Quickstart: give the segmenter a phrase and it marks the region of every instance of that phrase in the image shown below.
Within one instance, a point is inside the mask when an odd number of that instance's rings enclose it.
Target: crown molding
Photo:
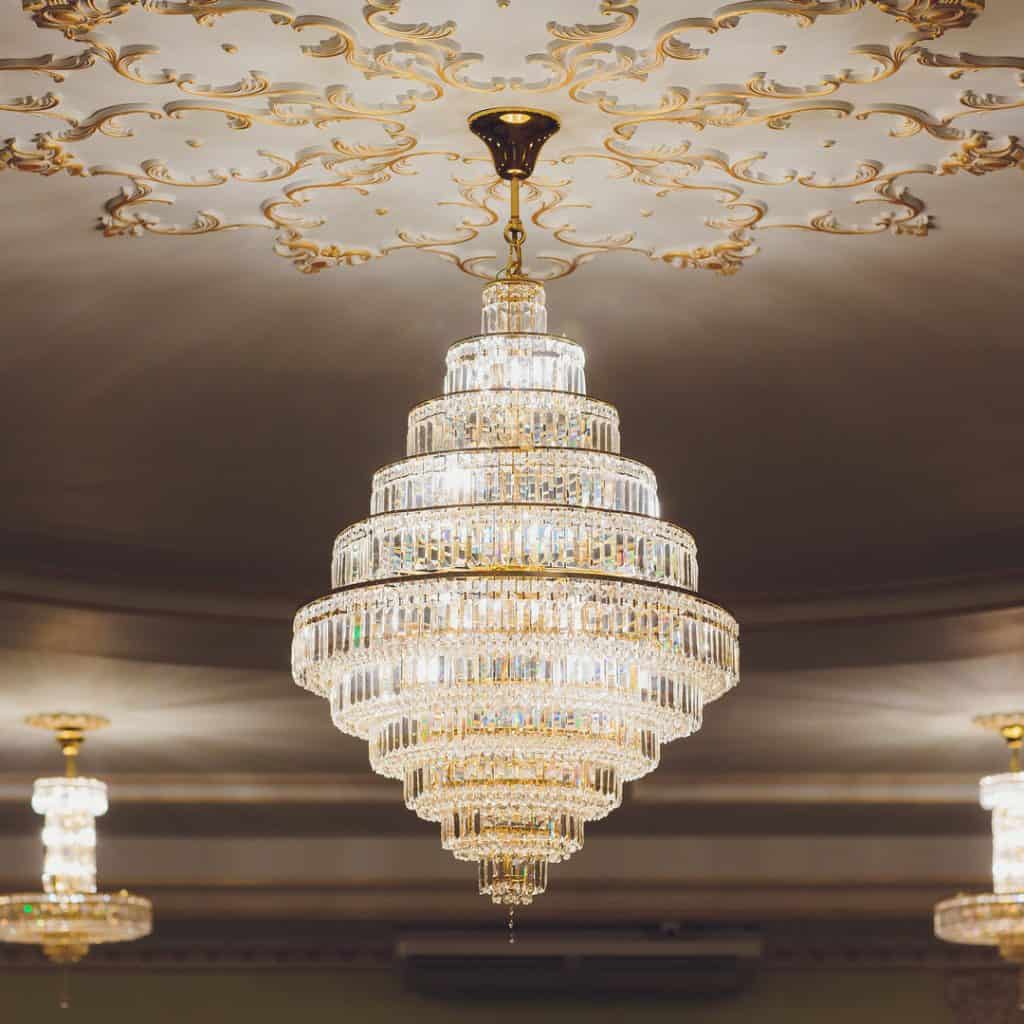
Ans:
[[[978,777],[954,773],[767,773],[689,776],[683,781],[654,777],[634,781],[627,794],[628,803],[655,806],[717,805],[896,806],[928,804],[934,806],[976,806],[978,799]],[[104,777],[116,804],[227,805],[312,805],[335,806],[395,805],[397,787],[390,781],[367,774],[321,773],[317,774],[201,773],[124,773]],[[0,773],[0,803],[24,804],[31,794],[32,776]]]
[[[1024,571],[1009,571],[1005,574],[927,579],[852,590],[756,596],[719,595],[742,616],[745,631],[797,626],[886,622],[910,619],[979,614],[1024,607]],[[207,593],[177,589],[170,591],[118,582],[105,582],[0,571],[0,610],[27,615],[66,612],[115,617],[139,617],[156,620],[262,626],[289,626],[300,598],[287,595],[251,595]]]
[[[557,868],[559,883],[529,913],[547,919],[639,914],[647,918],[756,919],[831,914],[848,917],[927,917],[935,901],[967,888],[983,890],[990,885],[991,842],[987,836],[634,836],[604,835],[583,857]],[[440,849],[435,837],[353,836],[268,836],[100,837],[100,874],[105,888],[127,888],[153,899],[161,915],[193,917],[200,914],[258,917],[296,914],[318,918],[375,916],[392,920],[414,912],[470,919],[495,913],[466,883],[472,871]],[[36,837],[0,839],[3,891],[17,890],[39,871],[39,843]]]

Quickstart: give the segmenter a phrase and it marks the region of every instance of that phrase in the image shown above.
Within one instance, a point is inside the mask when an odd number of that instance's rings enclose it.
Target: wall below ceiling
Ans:
[[[495,1024],[522,1024],[523,1020],[564,1024],[618,1024],[627,1019],[659,1024],[751,1024],[862,1024],[870,1020],[907,1024],[958,1024],[984,1020],[984,1024],[1018,1024],[1021,1018],[1012,1011],[1013,977],[1001,972],[948,972],[903,968],[826,969],[761,972],[739,993],[710,996],[660,998],[655,986],[643,997],[587,999],[552,996],[500,1000],[417,994],[404,987],[400,973],[388,969],[276,970],[237,970],[233,972],[72,972],[73,1017],[82,1024],[99,1024],[143,1018],[149,1024],[218,1024],[243,1020],[248,1024],[277,1024],[290,1019],[358,1021],[362,1024],[393,1024],[397,1022],[475,1024],[483,1017]],[[57,972],[7,972],[3,974],[4,1007],[11,1020],[50,1024],[68,1019],[57,1007]]]

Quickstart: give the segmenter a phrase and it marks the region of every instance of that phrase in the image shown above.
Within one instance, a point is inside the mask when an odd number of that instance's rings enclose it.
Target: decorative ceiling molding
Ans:
[[[10,573],[0,579],[0,643],[9,650],[36,649],[122,659],[285,670],[280,651],[287,638],[295,598],[287,594],[279,596],[189,594],[183,589],[168,591],[63,578],[32,577]],[[993,648],[968,639],[976,629],[991,635],[1012,635],[1017,622],[1024,622],[1024,582],[1018,573],[1003,577],[925,580],[917,584],[870,590],[785,596],[771,595],[736,601],[747,635],[782,636],[794,629],[829,637],[825,649],[840,650],[848,657],[850,645],[862,646],[867,633],[848,633],[842,641],[835,640],[835,630],[871,631],[873,638],[866,646],[890,664],[912,659],[928,659],[941,650],[946,658],[993,654]],[[900,623],[903,640],[896,648],[885,637],[888,623]],[[949,637],[960,637],[965,644],[948,647]],[[820,669],[824,663],[819,653],[812,661]],[[916,624],[912,645],[909,627]],[[800,666],[787,661],[789,671]]]
[[[719,885],[702,882],[699,886],[623,883],[611,894],[606,880],[573,881],[571,892],[530,913],[531,923],[568,923],[619,920],[656,924],[669,916],[695,922],[816,919],[860,921],[870,917],[927,919],[930,908],[952,883],[863,885],[807,886],[761,883],[755,878],[733,879]],[[480,901],[459,900],[465,877],[427,880],[405,886],[394,884],[373,885],[361,879],[349,887],[336,881],[319,884],[235,884],[229,879],[194,885],[145,883],[141,886],[160,908],[160,920],[271,920],[294,921],[300,919],[370,920],[382,923],[411,921],[494,924],[494,914]],[[405,849],[406,840],[396,844],[392,838],[392,847],[414,858],[418,851]],[[967,954],[959,962],[977,962],[983,957]]]
[[[762,805],[895,806],[928,804],[934,806],[976,806],[978,798],[977,776],[940,773],[887,775],[880,773],[803,773],[798,775],[763,772],[757,775],[689,775],[684,782],[639,780],[630,795],[631,805]],[[226,805],[331,805],[344,806],[393,805],[394,786],[368,775],[325,774],[148,774],[108,776],[108,784],[119,804]],[[33,782],[30,776],[0,774],[0,803],[24,804]]]
[[[1010,9],[985,11],[984,0],[747,0],[722,6],[703,0],[704,14],[680,19],[669,0],[595,0],[591,21],[551,20],[551,5],[524,1],[509,8],[452,6],[449,20],[414,20],[429,9],[423,0],[376,0],[344,6],[349,22],[274,0],[22,0],[30,19],[9,13],[5,48],[36,52],[42,39],[59,50],[31,58],[14,51],[0,62],[0,168],[111,181],[99,226],[110,237],[190,237],[228,231],[262,231],[275,252],[304,273],[365,263],[409,250],[441,257],[471,276],[490,278],[498,267],[499,219],[505,188],[464,126],[466,114],[502,95],[505,101],[548,105],[566,124],[524,197],[532,224],[533,274],[554,279],[613,252],[670,266],[735,273],[782,229],[831,236],[927,236],[948,190],[930,181],[965,173],[957,188],[996,171],[1024,167],[1024,56],[981,53],[1012,38]],[[969,39],[979,52],[946,49],[947,38]]]
[[[1010,969],[1001,971],[991,970],[958,971],[953,973],[946,979],[945,992],[947,1006],[954,1012],[956,1024],[1020,1024],[1024,1019],[1024,1009],[1019,1007],[1020,995],[1020,982],[1016,972]]]
[[[790,921],[817,918],[856,920],[871,916],[926,920],[932,903],[952,887],[980,887],[990,869],[990,837],[944,836],[942,864],[935,864],[936,836],[758,835],[672,836],[605,835],[590,856],[564,866],[565,885],[530,911],[530,922],[615,921]],[[260,837],[164,834],[148,837],[120,836],[103,849],[104,873],[112,886],[126,885],[152,898],[164,923],[173,919],[362,919],[382,922],[443,919],[450,923],[494,920],[494,910],[464,891],[464,867],[431,847],[432,838],[391,835]],[[38,859],[39,835],[0,838],[1,883],[12,887]],[[609,875],[618,879],[613,890],[606,885]]]
[[[747,835],[626,836],[610,834],[602,837],[602,852],[562,868],[568,885],[602,888],[613,871],[625,889],[660,886],[704,896],[702,889],[754,886],[787,891],[889,886],[927,890],[953,885],[983,885],[990,868],[991,837],[955,835],[944,838],[945,855],[940,864],[934,859],[935,837],[896,835],[759,836],[754,844]],[[428,847],[431,837],[374,836],[265,836],[255,845],[245,836],[203,836],[191,835],[121,836],[103,851],[104,871],[112,886],[123,885],[142,890],[167,887],[262,887],[269,888],[327,887],[377,889],[461,882],[465,869]],[[0,839],[4,885],[12,884],[24,864],[38,860],[38,833]],[[737,907],[743,907],[737,890]]]

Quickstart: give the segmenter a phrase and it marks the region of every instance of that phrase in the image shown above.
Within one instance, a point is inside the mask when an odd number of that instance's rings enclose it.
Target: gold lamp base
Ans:
[[[1011,760],[1010,771],[1015,772],[1021,771],[1021,749],[1024,744],[1024,711],[1013,711],[976,716],[973,720],[974,724],[989,731],[997,732],[1001,735],[1010,751]]]
[[[44,729],[57,733],[72,732],[81,734],[109,726],[109,719],[103,716],[86,713],[54,712],[52,713],[37,713],[26,718],[26,724],[32,727]]]
[[[52,712],[54,713],[37,713],[25,719],[27,725],[53,732],[66,761],[66,772],[69,777],[76,775],[76,761],[84,739],[85,733],[103,728],[110,724],[109,720],[103,716],[86,713]]]
[[[973,720],[974,724],[989,731],[999,732],[1008,741],[1024,739],[1024,711],[1010,711],[976,716]]]
[[[89,953],[89,946],[86,942],[66,941],[42,943],[42,951],[46,958],[55,964],[67,966],[77,963]]]

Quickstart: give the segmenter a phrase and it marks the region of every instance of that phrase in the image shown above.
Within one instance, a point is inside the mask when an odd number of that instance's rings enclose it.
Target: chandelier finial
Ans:
[[[509,182],[511,195],[510,216],[504,232],[504,238],[509,247],[507,262],[501,276],[514,279],[523,277],[522,264],[522,250],[525,239],[525,232],[520,215],[520,185],[533,173],[541,148],[561,127],[557,117],[547,112],[523,108],[492,108],[474,113],[469,119],[469,129],[488,145],[498,176]]]

